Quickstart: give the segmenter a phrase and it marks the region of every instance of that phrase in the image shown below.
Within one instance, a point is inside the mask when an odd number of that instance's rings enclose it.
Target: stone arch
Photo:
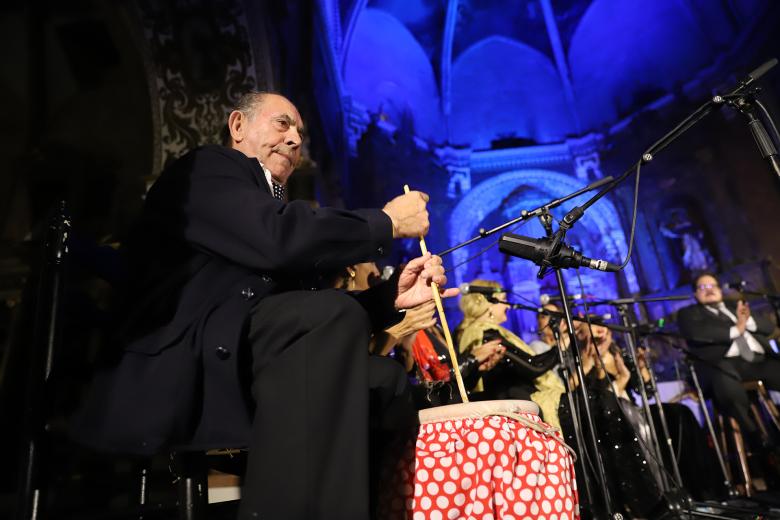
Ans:
[[[526,169],[507,172],[493,177],[477,185],[464,196],[454,209],[449,220],[448,233],[450,245],[458,244],[476,235],[483,220],[494,211],[499,210],[507,195],[524,186],[534,189],[528,198],[524,198],[521,204],[514,203],[514,215],[519,214],[520,209],[530,210],[550,200],[567,195],[585,186],[582,181],[565,174],[545,169]],[[612,261],[623,260],[627,252],[627,242],[617,210],[609,200],[602,199],[589,209],[578,225],[579,229],[588,228],[596,232],[600,240],[600,251],[596,251]],[[485,247],[485,244],[479,244],[470,251],[465,247],[452,253],[452,264],[457,265],[467,260],[470,253],[477,251],[476,247]],[[633,264],[629,263],[624,272],[629,290],[633,292],[639,291]],[[462,283],[467,270],[466,264],[455,268],[455,279],[458,284]],[[587,245],[593,241],[584,240],[582,244]],[[596,254],[592,251],[585,250],[586,254]],[[560,209],[555,213],[561,217]],[[608,276],[595,273],[596,276]],[[571,234],[576,234],[577,228]],[[520,234],[524,234],[521,227]]]

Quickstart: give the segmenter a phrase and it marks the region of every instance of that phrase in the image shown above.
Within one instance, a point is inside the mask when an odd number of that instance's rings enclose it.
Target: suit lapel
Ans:
[[[714,311],[708,309],[706,305],[701,305],[701,311],[712,317],[720,321],[732,325],[735,323],[730,318],[722,313],[718,309],[714,309],[715,313]]]
[[[261,190],[265,192],[270,195],[272,195],[271,191],[266,178],[265,173],[258,159],[253,157],[248,157],[244,156],[248,163],[250,170],[252,171],[254,180]]]

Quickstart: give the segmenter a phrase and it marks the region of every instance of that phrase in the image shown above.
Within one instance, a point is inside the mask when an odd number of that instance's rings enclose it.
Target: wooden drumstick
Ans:
[[[458,364],[458,357],[455,350],[449,327],[447,322],[442,303],[438,286],[435,282],[431,282],[432,293],[443,330],[450,358],[458,387],[463,403],[469,402]],[[419,240],[421,251],[424,256],[428,251],[423,235]],[[410,190],[408,185],[404,185],[404,192],[409,194]]]

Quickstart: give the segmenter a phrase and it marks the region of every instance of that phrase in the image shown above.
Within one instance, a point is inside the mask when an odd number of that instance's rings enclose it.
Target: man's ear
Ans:
[[[228,117],[228,130],[233,142],[237,143],[242,141],[245,137],[246,121],[245,115],[241,111],[233,110]]]

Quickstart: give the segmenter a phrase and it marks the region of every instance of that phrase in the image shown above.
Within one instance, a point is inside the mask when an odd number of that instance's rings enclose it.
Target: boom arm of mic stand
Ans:
[[[572,321],[588,323],[605,327],[618,332],[628,332],[632,330],[631,328],[611,323],[607,323],[600,319],[596,318],[592,318],[588,319],[571,316]],[[561,312],[552,311],[542,308],[536,308],[521,304],[509,303],[510,308],[515,309],[532,311],[537,313],[544,314],[557,319],[565,319],[565,314]]]
[[[442,257],[456,250],[466,246],[518,223],[540,215],[549,210],[556,207],[569,200],[589,191],[596,189],[614,180],[613,176],[607,176],[575,192],[538,207],[530,211],[523,211],[520,216],[496,227],[490,230],[480,230],[479,235],[443,251],[436,255]]]
[[[574,208],[564,217],[562,227],[565,225],[567,229],[572,227],[584,214],[586,210],[606,194],[612,191],[619,185],[639,166],[651,162],[655,155],[712,111],[714,107],[723,101],[714,98],[706,102],[661,138],[648,148],[639,161],[629,168],[622,174],[582,205]]]
[[[592,306],[603,305],[608,305],[617,306],[626,304],[645,303],[669,301],[684,301],[693,299],[693,296],[685,295],[681,295],[677,296],[650,297],[646,298],[641,297],[637,298],[623,298],[608,300],[604,300],[588,301],[588,304]]]
[[[602,495],[604,509],[608,517],[613,517],[614,506],[606,475],[605,467],[600,448],[598,433],[590,406],[590,402],[580,356],[580,351],[576,336],[571,314],[566,295],[565,286],[560,268],[553,268],[556,276],[556,280],[561,298],[561,303],[570,336],[570,355],[573,361],[579,383],[578,389],[581,396],[585,419],[587,420],[589,438],[594,464],[595,476]]]
[[[647,149],[638,162],[581,206],[575,207],[564,217],[562,227],[564,223],[568,229],[581,218],[585,211],[597,201],[615,188],[627,178],[634,169],[653,160],[654,156],[711,112],[714,108],[723,104],[726,99],[737,95],[777,64],[778,60],[773,58],[754,70],[730,92],[724,96],[717,95],[703,104],[681,122]]]

